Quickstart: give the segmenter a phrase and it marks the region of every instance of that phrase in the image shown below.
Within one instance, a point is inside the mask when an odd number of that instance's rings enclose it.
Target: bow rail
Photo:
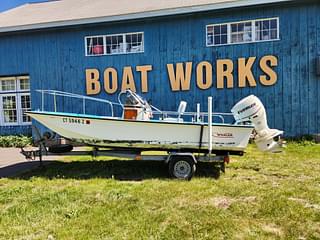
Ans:
[[[38,89],[35,91],[41,94],[41,111],[45,111],[45,96],[49,95],[53,96],[54,112],[57,112],[58,107],[57,104],[57,97],[63,97],[79,99],[82,101],[82,113],[86,115],[86,105],[87,107],[86,101],[92,101],[99,102],[107,104],[110,108],[111,117],[115,117],[114,106],[120,106],[123,110],[124,104],[120,100],[120,98],[118,98],[119,103],[99,98],[91,97],[73,93],[56,90],[42,90]],[[209,119],[209,112],[200,112],[200,104],[197,104],[197,112],[185,112],[181,115],[192,118],[191,122],[199,122],[206,123],[205,119]],[[169,116],[178,116],[182,113],[175,111],[163,111],[159,109],[152,105],[149,106],[153,109],[150,112],[155,116],[163,119]],[[225,118],[228,117],[233,119],[233,114],[231,113],[212,112],[212,117],[218,119],[221,123],[225,123]],[[120,92],[119,96],[125,92],[126,91]],[[125,90],[128,91],[134,93],[129,90]],[[138,97],[143,101],[141,97]]]

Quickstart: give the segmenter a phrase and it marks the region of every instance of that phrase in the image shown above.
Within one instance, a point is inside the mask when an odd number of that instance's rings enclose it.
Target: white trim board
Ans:
[[[163,9],[152,11],[140,12],[136,13],[119,15],[111,16],[97,17],[89,18],[75,19],[63,21],[56,21],[44,23],[38,23],[23,25],[16,25],[4,27],[0,27],[0,33],[9,32],[50,28],[72,26],[87,24],[104,23],[109,22],[131,20],[145,18],[166,16],[182,14],[201,12],[206,11],[219,10],[240,7],[252,6],[266,4],[288,2],[292,2],[295,0],[245,0],[241,1],[233,1],[221,3],[209,4],[194,6],[177,8],[167,9]]]

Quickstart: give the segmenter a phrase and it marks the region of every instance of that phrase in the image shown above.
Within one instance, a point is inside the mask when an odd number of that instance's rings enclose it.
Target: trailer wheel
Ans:
[[[196,170],[196,165],[194,161],[191,157],[185,156],[172,156],[169,162],[169,172],[171,176],[178,179],[189,180],[192,178]]]

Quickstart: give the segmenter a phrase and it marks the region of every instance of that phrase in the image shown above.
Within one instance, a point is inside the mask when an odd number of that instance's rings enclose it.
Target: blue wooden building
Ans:
[[[121,89],[126,88],[134,89],[144,97],[151,100],[153,105],[165,110],[176,110],[180,100],[185,100],[189,103],[187,110],[194,111],[196,103],[201,103],[204,110],[206,106],[206,100],[209,95],[214,96],[214,111],[227,112],[242,97],[252,94],[258,95],[266,107],[270,127],[284,130],[287,136],[320,133],[320,1],[268,0],[166,0],[162,1],[148,0],[131,1],[127,0],[108,1],[100,0],[61,0],[31,4],[27,4],[0,14],[0,135],[10,134],[31,133],[31,123],[24,110],[41,108],[40,94],[35,91],[39,89],[52,89],[114,100]],[[63,100],[57,105],[60,111],[81,111],[81,103]],[[104,113],[105,108],[92,104],[89,108],[90,113]],[[53,109],[53,100],[48,98],[44,103],[47,110]]]

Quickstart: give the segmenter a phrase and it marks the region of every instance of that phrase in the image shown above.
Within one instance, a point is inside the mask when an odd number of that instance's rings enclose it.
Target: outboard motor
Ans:
[[[264,106],[260,100],[260,99],[253,95],[250,95],[237,103],[231,110],[236,121],[236,124],[250,121],[254,126],[256,133],[254,138],[255,142],[260,150],[262,151],[277,152],[281,151],[283,144],[280,137],[284,132],[277,129],[271,129],[268,127],[266,113]]]

